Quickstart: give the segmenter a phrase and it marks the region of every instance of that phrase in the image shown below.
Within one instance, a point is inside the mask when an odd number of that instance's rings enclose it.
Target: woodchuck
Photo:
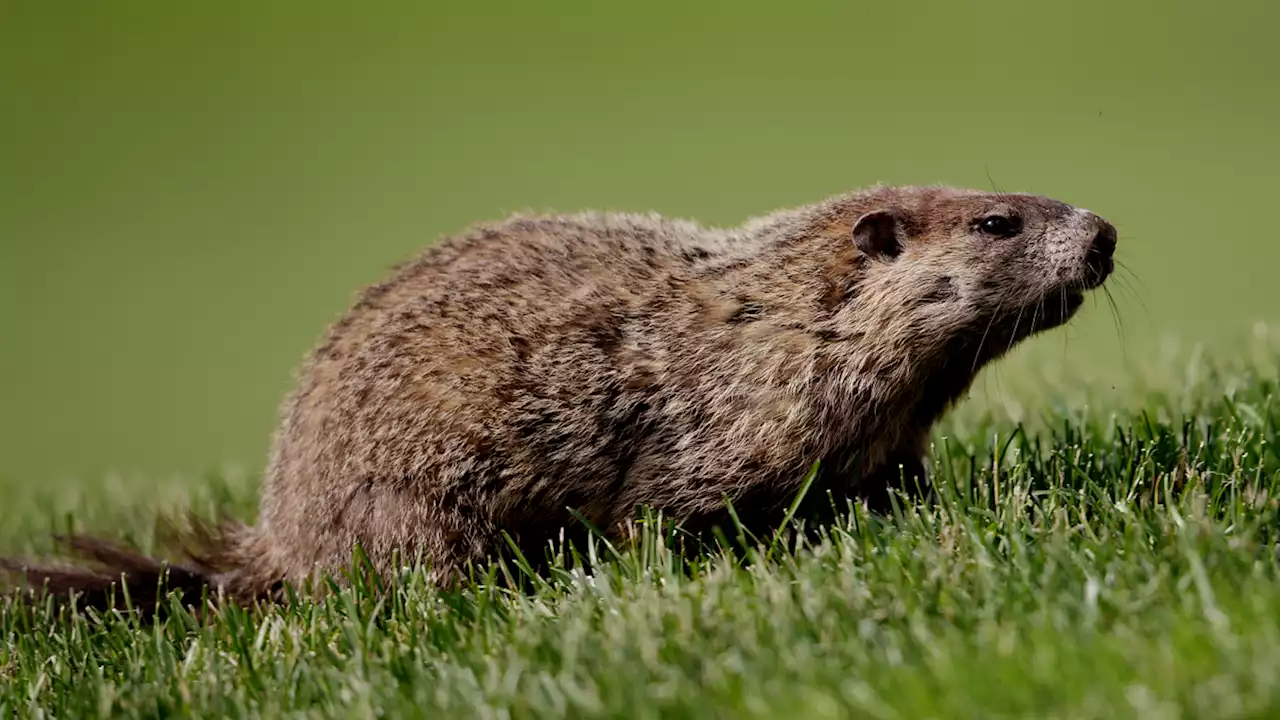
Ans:
[[[924,451],[930,428],[984,366],[1030,335],[1065,323],[1112,271],[1117,231],[1098,215],[1045,197],[937,187],[876,187],[753,219],[734,229],[714,229],[649,213],[517,216],[440,241],[362,293],[309,357],[287,402],[269,459],[257,523],[188,530],[183,558],[168,564],[104,540],[72,536],[69,547],[93,562],[87,567],[3,565],[59,598],[78,590],[84,603],[106,605],[110,585],[124,578],[138,607],[153,599],[159,577],[196,600],[206,587],[241,601],[271,597],[288,583],[348,568],[356,542],[379,572],[394,572],[393,558],[422,558],[435,582],[448,583],[505,548],[504,532],[531,558],[586,520],[606,534],[619,533],[644,505],[694,531],[726,523],[726,498],[748,529],[767,531],[793,499],[816,460],[820,469],[809,496],[853,499],[881,509],[900,478],[925,478]]]

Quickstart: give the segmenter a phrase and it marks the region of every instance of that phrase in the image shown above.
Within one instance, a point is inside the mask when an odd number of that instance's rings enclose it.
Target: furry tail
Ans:
[[[237,523],[225,523],[214,526],[193,517],[186,529],[180,531],[169,522],[162,525],[161,543],[181,558],[174,561],[149,556],[118,542],[77,534],[54,538],[81,563],[36,565],[0,556],[0,573],[18,577],[30,596],[49,599],[55,608],[70,605],[102,611],[131,609],[145,619],[152,619],[164,612],[170,594],[177,593],[180,604],[203,614],[206,600],[226,599],[243,605],[266,595],[265,591],[236,581],[235,577],[243,575],[245,555],[241,548],[248,529]]]

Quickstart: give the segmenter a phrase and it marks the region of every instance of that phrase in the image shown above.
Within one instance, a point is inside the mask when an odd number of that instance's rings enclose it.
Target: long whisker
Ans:
[[[995,311],[991,316],[984,330],[975,353],[972,366],[970,372],[976,372],[978,364],[982,355],[982,351],[987,337],[997,317],[999,317],[1005,300],[1008,298],[1008,292],[1002,295],[997,303]]]
[[[1150,315],[1149,310],[1141,294],[1133,286],[1130,281],[1131,279],[1136,280],[1141,284],[1141,280],[1129,268],[1122,266],[1116,266],[1124,271],[1123,273],[1117,273],[1115,276],[1118,282],[1118,287],[1123,290],[1137,303],[1143,314],[1149,327],[1150,324]]]
[[[1110,288],[1102,285],[1102,289],[1110,307],[1118,332],[1122,333],[1127,332],[1127,327],[1124,319],[1120,312],[1118,304]]]
[[[1145,292],[1147,289],[1145,284],[1135,270],[1132,269],[1129,265],[1118,259],[1113,259],[1113,263],[1117,269],[1122,271],[1139,284]]]
[[[1002,197],[1006,194],[999,189],[991,174],[989,166],[985,166],[985,171],[989,182],[990,182],[993,193],[998,197]]]
[[[1119,342],[1121,346],[1122,355],[1127,363],[1129,357],[1126,339],[1126,327],[1123,319],[1119,311],[1116,301],[1109,288],[1104,285],[1101,288],[1108,302]]]
[[[1019,308],[1012,331],[1009,336],[1009,338],[1005,352],[1008,352],[1012,347],[1018,337],[1018,330],[1021,318],[1026,308],[1025,304],[1021,304]]]
[[[1066,325],[1067,315],[1067,289],[1065,285],[1059,288],[1061,305],[1060,303],[1060,309],[1061,325],[1065,326],[1061,335],[1063,339],[1062,344],[1062,358],[1064,365],[1067,356],[1068,342],[1071,335],[1071,327]]]

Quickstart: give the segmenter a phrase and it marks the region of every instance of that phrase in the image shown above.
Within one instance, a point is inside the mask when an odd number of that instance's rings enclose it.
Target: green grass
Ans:
[[[297,600],[276,608],[224,611],[202,626],[181,610],[161,624],[145,628],[124,617],[49,616],[44,608],[0,608],[0,714],[54,717],[258,716],[591,717],[1260,717],[1280,713],[1280,568],[1277,557],[1280,474],[1280,344],[1264,336],[1253,354],[1218,360],[1183,356],[1096,397],[1052,388],[1034,401],[1040,412],[1017,425],[992,406],[967,405],[939,428],[934,453],[940,498],[885,520],[855,512],[816,542],[736,561],[726,554],[681,559],[656,528],[589,576],[567,564],[540,583],[507,566],[455,593],[438,593],[409,569],[386,595],[364,580],[319,602]],[[125,483],[81,497],[33,495],[3,510],[5,548],[40,549],[46,541],[31,535],[61,526],[70,510],[82,525],[151,543],[151,510],[172,506],[253,508],[253,483],[245,477],[194,484]]]

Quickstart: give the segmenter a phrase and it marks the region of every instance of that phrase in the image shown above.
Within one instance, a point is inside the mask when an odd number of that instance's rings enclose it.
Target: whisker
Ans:
[[[1000,315],[1004,302],[1008,298],[1008,293],[1004,293],[997,303],[995,311],[991,316],[981,337],[976,351],[970,373],[975,372],[982,355],[981,352],[987,337],[996,318]]]
[[[1114,266],[1119,269],[1125,272],[1145,288],[1145,284],[1133,269],[1129,265],[1118,259],[1113,259]]]
[[[1127,274],[1117,273],[1115,276],[1119,289],[1125,291],[1137,304],[1141,310],[1148,326],[1150,325],[1150,315],[1149,310],[1141,294],[1132,285],[1130,281],[1131,276],[1136,279],[1132,272],[1126,269]]]
[[[1007,353],[1012,347],[1018,336],[1018,329],[1020,325],[1020,321],[1026,307],[1024,303],[1019,308],[1012,331],[1009,336],[1009,338],[1005,352]]]
[[[983,165],[994,195],[1001,198],[1006,194],[999,189],[991,174],[989,166]]]
[[[1067,356],[1068,342],[1071,335],[1071,326],[1065,325],[1061,334],[1062,340],[1062,360],[1065,366]],[[1061,312],[1064,323],[1066,318],[1066,287],[1059,289],[1062,300],[1062,305]]]
[[[1119,342],[1120,342],[1123,357],[1127,363],[1129,357],[1126,336],[1126,329],[1124,321],[1120,313],[1115,300],[1109,288],[1102,286],[1103,293],[1108,302]]]

